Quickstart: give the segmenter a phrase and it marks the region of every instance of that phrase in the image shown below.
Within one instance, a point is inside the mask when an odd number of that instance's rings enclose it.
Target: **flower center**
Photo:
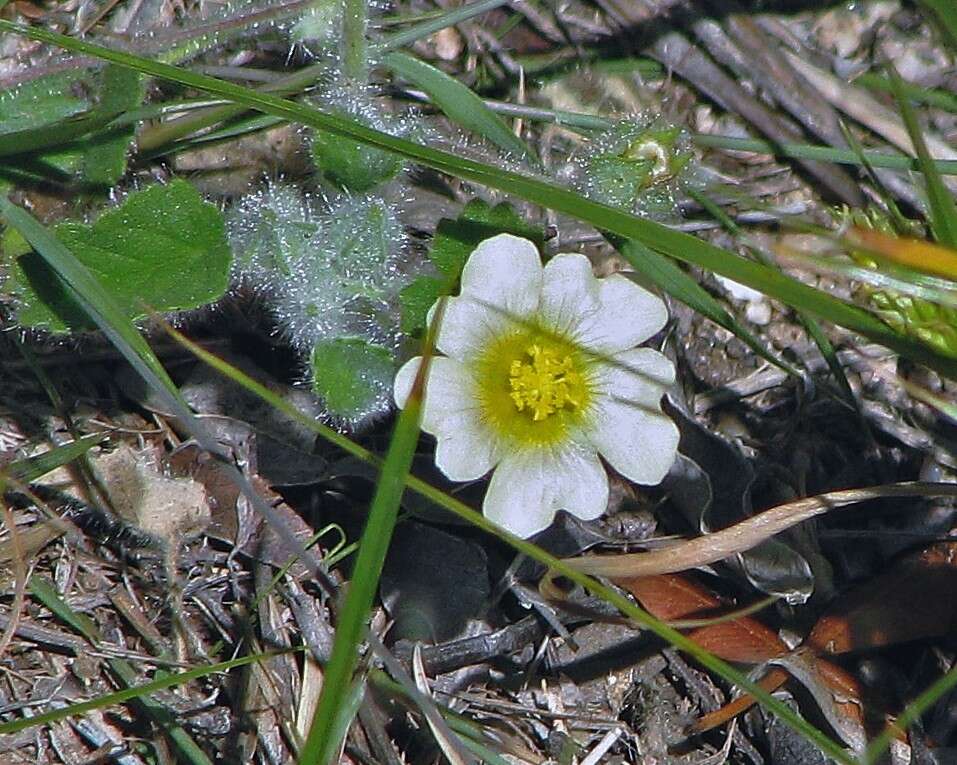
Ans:
[[[593,404],[594,382],[588,358],[573,342],[543,327],[532,325],[525,327],[516,327],[491,339],[472,362],[472,373],[483,418],[492,432],[515,448],[552,446],[563,442],[589,415]]]
[[[526,348],[525,355],[531,361],[512,360],[509,370],[509,385],[511,389],[511,398],[519,412],[528,411],[535,422],[544,420],[567,406],[577,408],[581,406],[584,390],[582,377],[575,369],[575,365],[570,354],[561,355],[553,349],[534,343]]]

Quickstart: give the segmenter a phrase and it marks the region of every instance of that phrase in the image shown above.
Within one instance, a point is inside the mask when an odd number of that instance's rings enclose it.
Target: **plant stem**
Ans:
[[[341,51],[343,74],[353,87],[365,84],[368,80],[368,46],[366,34],[368,22],[368,0],[344,0],[343,7]]]

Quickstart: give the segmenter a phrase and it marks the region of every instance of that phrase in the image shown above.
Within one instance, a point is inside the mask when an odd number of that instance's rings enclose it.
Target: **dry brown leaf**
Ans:
[[[943,636],[957,631],[957,555],[957,543],[947,542],[933,545],[916,554],[903,558],[887,572],[873,578],[839,598],[824,616],[819,619],[806,641],[807,645],[823,653],[839,654]]]
[[[786,659],[792,654],[776,632],[752,616],[744,616],[735,619],[719,621],[689,630],[686,635],[703,648],[726,661],[750,664],[761,664],[780,660],[782,665],[772,665],[757,685],[771,693],[782,686],[791,676]],[[631,592],[643,607],[656,618],[667,621],[714,616],[727,607],[718,597],[688,576],[667,574],[627,579],[616,579],[615,583]],[[822,692],[830,697],[828,707],[839,717],[843,728],[860,726],[862,717],[859,703],[860,689],[855,679],[845,671],[819,656],[809,653],[802,658],[812,665],[814,678],[823,684]],[[746,695],[734,700],[720,709],[699,719],[693,727],[694,732],[704,732],[725,723],[753,705],[756,699]]]
[[[957,541],[934,544],[918,553],[903,558],[889,571],[868,581],[837,599],[826,614],[818,620],[804,644],[804,652],[836,654],[867,650],[917,640],[935,638],[957,632],[957,602],[952,595],[957,589]],[[754,618],[747,617],[689,632],[689,637],[725,660],[759,663],[780,658],[777,636]],[[713,610],[720,602],[689,579],[673,576],[620,581],[653,615],[671,619],[689,616],[691,611]],[[817,654],[812,662],[815,673],[831,692],[838,713],[855,725],[860,723],[860,687],[851,675]],[[703,732],[723,724],[754,704],[753,696],[743,696],[695,722],[694,732]],[[776,665],[758,682],[765,691],[773,691],[785,683],[791,674],[786,666]]]
[[[630,591],[643,607],[656,618],[671,622],[682,619],[715,616],[728,605],[689,578],[671,574],[614,581],[619,585]],[[710,652],[727,661],[756,664],[787,653],[788,647],[775,632],[753,617],[746,616],[738,619],[717,622],[693,629],[687,633],[688,637]]]

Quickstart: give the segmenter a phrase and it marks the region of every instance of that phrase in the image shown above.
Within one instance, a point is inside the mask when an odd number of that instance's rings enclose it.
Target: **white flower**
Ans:
[[[527,240],[503,234],[480,243],[462,270],[461,296],[448,299],[436,341],[437,355],[432,359],[426,382],[422,427],[437,438],[436,465],[454,481],[472,481],[495,469],[482,508],[487,517],[524,538],[548,527],[560,508],[586,520],[605,512],[609,491],[607,475],[598,454],[623,476],[647,486],[659,483],[674,462],[679,430],[659,409],[664,388],[674,382],[674,365],[656,350],[634,347],[662,329],[668,316],[663,301],[619,274],[597,280],[586,257],[576,254],[558,254],[543,267],[536,246]],[[400,368],[393,387],[399,407],[406,403],[422,358],[417,356]]]

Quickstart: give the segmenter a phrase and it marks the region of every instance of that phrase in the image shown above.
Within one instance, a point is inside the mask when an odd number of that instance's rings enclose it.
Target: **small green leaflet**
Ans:
[[[418,278],[401,290],[399,297],[401,312],[400,328],[404,334],[413,336],[422,332],[426,325],[428,312],[432,306],[442,295],[448,291],[443,280],[435,277],[423,276]]]
[[[312,155],[317,166],[328,180],[341,189],[353,194],[363,194],[395,177],[403,169],[403,160],[394,154],[362,144],[352,139],[323,131],[314,131],[312,139]]]
[[[129,318],[143,317],[151,310],[169,311],[199,307],[219,299],[227,290],[231,258],[221,213],[216,207],[203,201],[198,192],[187,182],[176,179],[168,185],[156,185],[130,195],[119,207],[106,211],[92,226],[68,221],[54,228],[55,236],[91,271]],[[94,329],[92,324],[67,290],[39,256],[31,252],[17,258],[2,289],[14,295],[19,306],[17,317],[21,325],[39,327],[58,332]]]
[[[430,259],[440,273],[440,277],[421,276],[401,291],[400,300],[402,313],[401,328],[406,334],[415,335],[424,331],[428,311],[442,294],[448,294],[457,282],[468,257],[479,243],[500,233],[508,233],[532,240],[541,250],[544,239],[542,231],[528,224],[505,202],[492,207],[482,200],[472,200],[462,211],[457,219],[443,219],[438,225],[429,254]]]
[[[389,349],[373,344],[360,337],[344,337],[320,342],[314,347],[311,357],[311,366],[313,390],[323,401],[328,410],[342,417],[353,419],[359,419],[379,409],[382,400],[391,400],[392,381],[395,373],[395,366],[392,353]]]

